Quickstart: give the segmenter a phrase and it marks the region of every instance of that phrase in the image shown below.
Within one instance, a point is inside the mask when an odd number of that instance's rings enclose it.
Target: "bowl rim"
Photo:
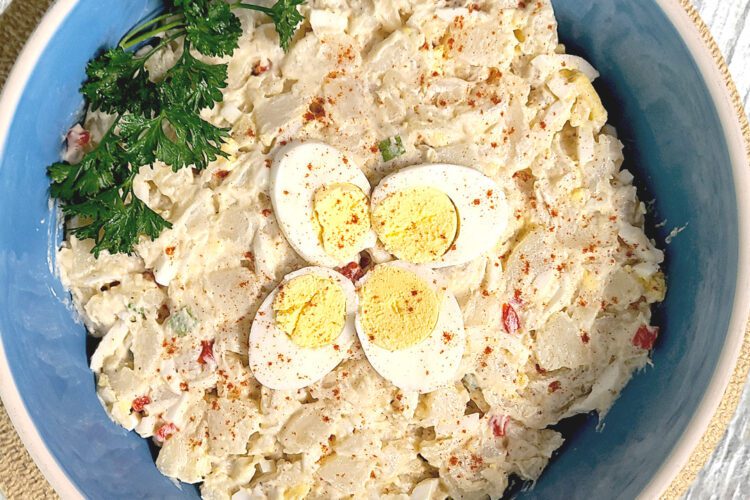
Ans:
[[[750,140],[742,131],[742,107],[732,100],[736,93],[732,79],[721,71],[727,69],[722,59],[711,51],[713,42],[710,33],[702,33],[706,25],[699,26],[694,19],[698,13],[684,0],[654,0],[674,27],[697,65],[719,116],[731,161],[737,202],[739,247],[735,296],[726,339],[714,373],[701,401],[677,444],[640,494],[638,498],[659,498],[687,464],[724,397],[724,393],[734,372],[745,339],[747,322],[750,311],[750,250],[742,251],[750,247],[750,197],[741,195],[750,191]],[[29,38],[10,72],[0,97],[0,158],[2,158],[18,104],[40,57],[61,25],[80,0],[56,0]],[[84,498],[82,493],[66,473],[47,447],[35,425],[21,397],[8,364],[1,335],[0,337],[0,397],[14,426],[30,455],[45,477],[62,498]]]
[[[53,488],[64,499],[84,499],[82,493],[73,482],[47,447],[38,430],[34,424],[18,390],[7,359],[1,332],[0,335],[0,397],[12,423],[33,460]],[[10,72],[0,95],[0,158],[3,157],[18,104],[39,59],[59,27],[64,22],[79,0],[56,0],[29,37]]]
[[[699,461],[698,470],[703,466],[713,449],[708,450],[707,456],[697,454],[699,445],[723,402],[727,401],[730,381],[739,367],[738,362],[747,341],[750,346],[750,331],[747,326],[750,313],[750,217],[750,197],[744,195],[750,185],[750,135],[747,126],[746,116],[731,75],[711,33],[692,4],[687,0],[655,0],[677,31],[699,69],[719,116],[731,161],[736,197],[738,220],[738,268],[735,286],[735,296],[725,341],[710,383],[679,441],[640,494],[638,498],[675,498],[686,490],[695,477],[683,474],[684,469]],[[722,435],[735,411],[734,406],[720,426]],[[680,480],[689,482],[685,484],[677,484]]]

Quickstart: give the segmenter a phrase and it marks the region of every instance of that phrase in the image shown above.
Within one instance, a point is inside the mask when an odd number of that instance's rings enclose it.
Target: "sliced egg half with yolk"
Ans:
[[[295,142],[286,145],[277,152],[271,170],[270,198],[280,227],[289,243],[301,257],[311,264],[328,267],[338,267],[354,261],[361,251],[374,245],[377,238],[370,225],[369,198],[371,187],[364,173],[340,151],[326,144],[318,142]]]
[[[357,294],[351,281],[339,273],[330,269],[318,267],[307,267],[287,275],[279,286],[271,292],[260,306],[250,330],[249,343],[249,366],[256,379],[266,387],[279,390],[291,390],[303,388],[321,379],[344,359],[355,338],[354,317],[357,307]]]
[[[372,192],[371,201],[372,225],[385,249],[400,260],[425,265],[434,268],[463,264],[476,258],[493,248],[506,230],[509,211],[505,197],[496,182],[473,168],[447,164],[424,164],[405,168],[385,177]]]
[[[401,389],[423,393],[430,392],[453,381],[456,377],[465,347],[466,340],[461,310],[455,297],[442,283],[438,275],[430,269],[399,261],[393,261],[373,268],[359,283],[359,305],[355,322],[358,337],[369,362],[380,375]]]

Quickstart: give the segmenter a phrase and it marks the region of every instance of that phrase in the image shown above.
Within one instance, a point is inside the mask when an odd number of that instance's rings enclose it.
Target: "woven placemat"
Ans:
[[[51,499],[58,498],[31,459],[17,435],[3,407],[0,402],[0,492],[10,500],[33,499]],[[700,443],[692,454],[689,461],[664,494],[665,499],[677,499],[683,495],[720,441],[738,405],[750,367],[750,328],[746,333],[741,355],[721,403]],[[9,72],[23,45],[53,0],[15,0],[0,18],[0,88],[4,84]],[[746,145],[750,159],[750,127],[738,93],[722,55],[709,30],[689,0],[679,0],[695,24],[719,67],[732,98],[746,141]]]

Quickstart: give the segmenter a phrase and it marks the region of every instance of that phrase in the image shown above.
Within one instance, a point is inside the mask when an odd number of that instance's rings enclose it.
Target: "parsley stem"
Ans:
[[[184,27],[184,19],[180,19],[165,25],[159,27],[142,34],[139,36],[121,45],[122,50],[126,50],[140,43],[155,37],[155,36],[172,29],[180,27]]]
[[[132,38],[145,29],[155,24],[157,24],[170,18],[175,16],[175,13],[166,13],[146,22],[141,24],[134,28],[125,35],[121,40],[119,45],[124,48],[123,45],[125,44]]]
[[[271,8],[253,4],[241,3],[243,2],[239,1],[238,2],[230,4],[230,8],[242,8],[262,12],[269,15],[273,12]]]
[[[154,54],[154,53],[173,41],[185,35],[185,31],[181,30],[165,38],[157,45],[150,50],[145,54],[137,58],[140,60],[146,60]]]

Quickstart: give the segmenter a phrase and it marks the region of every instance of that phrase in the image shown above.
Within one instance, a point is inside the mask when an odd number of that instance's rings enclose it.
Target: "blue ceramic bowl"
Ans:
[[[676,0],[555,0],[561,38],[571,52],[588,58],[601,72],[598,88],[626,147],[626,166],[637,175],[642,200],[656,200],[650,221],[653,236],[662,244],[671,227],[687,226],[667,247],[668,297],[655,316],[663,331],[654,354],[654,366],[635,376],[607,417],[605,429],[597,433],[594,417],[580,418],[569,428],[569,440],[532,491],[520,494],[526,498],[612,498],[655,497],[680,470],[705,428],[733,369],[743,334],[748,307],[748,203],[738,195],[750,191],[747,164],[737,119],[719,72],[698,33]],[[94,377],[87,367],[85,330],[72,313],[66,294],[54,272],[54,249],[59,242],[58,218],[48,199],[45,167],[60,156],[62,135],[81,113],[82,101],[78,91],[88,59],[103,46],[110,46],[138,20],[153,13],[160,3],[154,0],[59,0],[36,31],[8,80],[0,105],[0,366],[2,398],[28,449],[54,487],[64,498],[197,498],[197,489],[187,484],[179,488],[157,472],[146,441],[110,422],[95,395]],[[667,219],[666,227],[654,228],[653,221]]]

